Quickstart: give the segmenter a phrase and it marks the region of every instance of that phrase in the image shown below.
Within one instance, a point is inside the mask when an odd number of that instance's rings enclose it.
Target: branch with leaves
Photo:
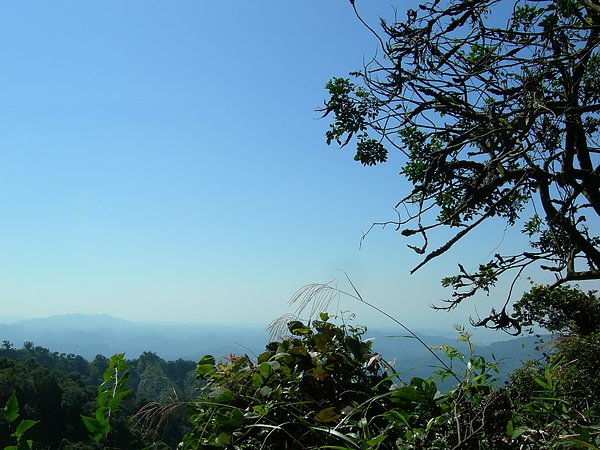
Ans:
[[[98,406],[93,417],[81,415],[84,424],[90,433],[90,437],[96,442],[99,442],[109,434],[111,428],[110,423],[111,415],[117,411],[121,402],[130,392],[127,388],[127,384],[130,377],[130,373],[126,368],[126,361],[123,354],[115,354],[110,358],[109,365],[103,375],[103,381],[98,387],[97,400]]]
[[[375,58],[348,78],[334,78],[326,85],[330,95],[321,112],[332,119],[326,142],[346,147],[353,141],[356,147],[355,160],[366,166],[385,163],[391,150],[400,151],[405,158],[400,172],[412,186],[412,192],[395,205],[400,217],[393,222],[404,237],[422,237],[421,243],[408,246],[424,257],[412,272],[446,252],[484,222],[499,220],[529,236],[530,245],[517,255],[498,255],[475,271],[461,270],[444,282],[455,291],[445,308],[452,309],[465,299],[493,287],[501,274],[521,272],[523,268],[534,264],[554,274],[557,286],[570,281],[600,279],[600,239],[597,228],[600,215],[600,12],[595,2],[580,0],[516,0],[507,13],[505,1],[433,0],[407,12],[406,20],[381,21],[382,58]],[[454,234],[432,250],[431,231],[440,227]]]

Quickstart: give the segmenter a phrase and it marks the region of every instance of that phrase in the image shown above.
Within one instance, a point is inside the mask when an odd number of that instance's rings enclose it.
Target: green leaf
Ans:
[[[98,391],[97,398],[97,402],[100,407],[104,407],[107,401],[109,396],[112,392],[108,390],[104,390],[105,383],[104,383],[99,386]]]
[[[240,409],[236,408],[229,413],[229,416],[227,420],[223,422],[223,426],[234,428],[238,428],[244,423],[245,419],[243,412]]]
[[[255,389],[257,389],[263,386],[265,381],[264,380],[262,376],[258,373],[254,373],[252,376],[252,387]]]
[[[93,417],[81,415],[81,418],[84,424],[90,433],[96,433],[100,428],[98,421]]]
[[[277,361],[269,361],[269,365],[270,365],[273,372],[277,371],[281,369],[281,364]]]
[[[264,378],[268,378],[268,377],[272,372],[273,370],[271,364],[268,362],[264,362],[260,364],[259,363],[258,369],[260,373]]]
[[[272,353],[268,351],[264,351],[266,352],[261,353],[258,358],[258,363],[266,362],[267,361],[271,358],[272,354]]]
[[[288,354],[296,357],[300,356],[301,357],[305,357],[310,358],[310,356],[308,350],[304,347],[292,347],[288,350]]]
[[[298,321],[293,321],[289,323],[288,324],[288,328],[290,332],[294,335],[303,335],[308,334],[311,332],[310,327],[305,326],[302,322]]]
[[[196,370],[196,375],[203,377],[212,373],[216,370],[215,366],[216,362],[214,357],[211,355],[204,355],[200,360],[197,365]]]
[[[199,364],[196,369],[196,374],[200,376],[205,376],[215,371],[215,366],[210,364]]]
[[[209,395],[209,397],[213,400],[218,403],[227,403],[233,400],[234,396],[232,391],[228,389],[224,388],[215,388]]]
[[[110,430],[110,426],[108,421],[100,422],[96,418],[82,415],[81,417],[84,424],[90,433],[91,437],[95,442],[99,442]]]
[[[403,426],[410,427],[410,422],[411,414],[407,412],[403,411],[399,409],[394,409],[389,412],[382,415],[388,420],[393,423],[399,424]]]
[[[512,421],[509,421],[507,424],[506,428],[506,432],[508,436],[512,438],[514,434],[514,430]]]
[[[253,405],[253,410],[258,414],[262,416],[263,416],[267,415],[268,411],[268,409],[263,405],[255,405],[254,407]]]
[[[116,393],[114,397],[110,400],[109,404],[109,408],[112,410],[116,410],[120,404],[123,398],[127,396],[130,392],[129,390],[120,390],[120,391]]]
[[[107,420],[106,417],[105,412],[109,409],[105,407],[99,407],[95,412],[95,417],[98,422],[101,423],[105,422]]]
[[[263,386],[259,391],[259,394],[263,397],[268,397],[272,392],[272,391],[271,387],[267,386]]]
[[[507,425],[507,435],[512,439],[516,439],[524,433],[530,430],[529,429],[529,428],[525,426],[520,426],[516,428],[512,428],[514,427],[511,420]]]
[[[21,421],[17,427],[13,435],[19,438],[29,429],[35,425],[40,421],[36,420],[31,420],[28,419]]]
[[[412,386],[403,386],[393,391],[390,395],[390,400],[394,403],[402,403],[408,401],[408,402],[419,401],[423,401],[423,396]]]
[[[387,438],[387,435],[381,435],[367,441],[367,446],[368,444],[370,448],[378,445],[382,442]]]
[[[333,422],[340,418],[341,416],[337,407],[329,407],[322,410],[315,414],[314,419],[319,422],[324,423]]]
[[[210,355],[206,355],[202,356],[198,363],[199,365],[208,364],[212,366],[214,366],[216,363],[214,356]]]
[[[125,353],[121,353],[119,354],[114,354],[110,359],[109,365],[105,372],[104,371],[103,378],[104,382],[107,382],[113,378],[115,371],[120,371],[124,369],[125,362],[124,359]]]
[[[33,446],[33,441],[31,440],[20,440],[16,448],[18,449],[16,450],[31,450]]]
[[[0,418],[10,423],[17,419],[19,416],[19,407],[17,398],[15,392],[14,392],[8,400],[4,408],[0,412]]]
[[[225,445],[229,444],[231,440],[231,436],[228,434],[223,432],[219,434],[215,440],[215,444],[216,443],[220,445]]]

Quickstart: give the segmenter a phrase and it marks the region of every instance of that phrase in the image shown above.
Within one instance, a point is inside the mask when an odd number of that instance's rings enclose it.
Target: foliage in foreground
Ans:
[[[429,379],[415,378],[405,382],[380,356],[371,352],[370,342],[361,340],[365,328],[333,324],[325,313],[319,319],[305,323],[293,321],[288,324],[289,336],[269,344],[254,364],[247,356],[232,356],[224,362],[216,362],[212,356],[205,356],[198,365],[197,375],[206,380],[205,389],[195,402],[191,403],[193,430],[184,437],[184,449],[232,448],[295,449],[483,449],[596,448],[600,443],[600,412],[595,399],[581,398],[567,390],[564,381],[578,365],[577,361],[566,361],[560,350],[545,363],[528,365],[516,373],[505,387],[494,386],[496,364],[476,355],[468,332],[458,327],[459,339],[469,344],[470,353],[465,355],[450,347],[438,348],[450,362]],[[445,377],[455,377],[459,380],[451,392],[441,393],[435,382]]]
[[[14,438],[16,445],[12,445],[4,448],[4,450],[28,450],[32,448],[33,442],[31,439],[25,439],[25,433],[31,428],[39,422],[39,421],[27,419],[22,420],[17,423],[16,422],[19,417],[19,407],[18,400],[15,394],[13,393],[2,410],[0,410],[0,420],[4,421],[9,424],[15,424],[14,430],[9,437]]]
[[[89,433],[93,441],[99,442],[109,434],[111,428],[110,423],[110,417],[118,411],[122,401],[131,391],[127,389],[127,382],[131,375],[126,369],[126,362],[124,358],[125,354],[116,354],[111,357],[109,365],[103,375],[103,380],[97,390],[97,400],[98,406],[93,416],[89,416],[81,415],[82,420]]]
[[[495,383],[497,364],[476,355],[468,333],[459,328],[459,337],[468,350],[464,354],[449,346],[435,348],[442,356],[442,364],[432,377],[406,380],[372,350],[370,341],[363,340],[365,328],[333,323],[325,313],[319,319],[305,323],[294,321],[288,323],[288,335],[270,343],[255,362],[247,356],[232,356],[219,363],[211,356],[203,357],[195,372],[206,384],[198,398],[189,403],[191,431],[184,436],[181,447],[188,449],[226,448],[305,449],[423,449],[474,448],[480,449],[597,448],[600,444],[599,389],[600,329],[584,336],[576,334],[577,326],[574,322],[556,342],[557,351],[547,361],[529,364],[516,372],[503,388]],[[2,448],[15,449],[49,448],[40,444],[48,425],[66,431],[70,425],[57,416],[32,416],[27,402],[22,408],[13,394],[0,411],[0,426],[5,432]],[[91,436],[101,443],[83,440],[76,444],[58,440],[53,448],[88,449],[170,448],[166,445],[141,439],[133,423],[119,413],[110,419],[110,436]],[[96,411],[88,409],[107,432],[108,416],[105,406],[125,387],[115,385],[123,365],[115,358],[104,373],[106,380],[96,392]],[[450,392],[439,392],[439,380],[452,377],[457,381]],[[521,305],[523,315],[532,303],[525,300]],[[57,408],[56,404],[47,401],[44,408]],[[38,371],[36,375],[48,377],[51,372]],[[596,304],[598,300],[593,293],[589,294]],[[84,425],[78,417],[80,431]],[[183,417],[171,417],[175,422]]]

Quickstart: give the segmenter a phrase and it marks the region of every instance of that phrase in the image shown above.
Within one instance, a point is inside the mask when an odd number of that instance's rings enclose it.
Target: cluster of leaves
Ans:
[[[130,374],[125,368],[126,362],[124,358],[124,354],[116,354],[111,357],[109,365],[103,375],[103,382],[98,386],[96,399],[97,399],[98,406],[93,416],[81,416],[84,424],[90,433],[90,437],[96,442],[98,442],[107,436],[110,431],[110,416],[117,411],[122,401],[130,392],[127,388],[127,384]]]
[[[488,292],[502,275],[510,271],[516,276],[533,263],[557,276],[557,285],[568,281],[600,279],[600,238],[594,228],[600,215],[600,126],[600,6],[592,0],[514,0],[511,8],[502,0],[431,0],[408,12],[405,20],[381,21],[380,52],[360,71],[351,74],[357,81],[341,77],[334,78],[326,85],[330,95],[322,111],[333,118],[326,140],[344,145],[356,140],[356,160],[367,166],[387,161],[389,150],[396,149],[404,155],[403,174],[414,189],[397,203],[399,220],[379,224],[395,223],[403,235],[422,238],[410,247],[424,257],[414,270],[443,254],[484,222],[496,218],[509,226],[520,226],[531,243],[513,254],[498,254],[477,269],[461,268],[459,273],[443,280],[454,292],[446,307],[451,308],[479,292]],[[450,238],[432,249],[429,235],[440,227],[451,233]],[[356,2],[351,3],[358,16]]]
[[[600,361],[600,299],[595,291],[584,292],[577,286],[573,287],[563,286],[553,289],[548,286],[536,285],[515,304],[515,316],[523,323],[530,326],[529,332],[534,332],[534,326],[543,328],[555,334],[554,346],[558,350],[551,358],[554,376],[554,386],[561,396],[570,399],[581,409],[586,409],[588,404],[600,404],[600,369],[598,361]]]
[[[339,422],[372,398],[386,392],[391,378],[381,369],[379,356],[372,353],[369,342],[362,342],[359,338],[364,329],[343,326],[339,327],[329,322],[327,314],[322,314],[321,319],[308,325],[295,320],[287,325],[291,336],[279,342],[270,342],[255,364],[246,356],[233,357],[217,364],[212,356],[206,356],[199,362],[197,373],[207,381],[203,393],[191,406],[193,412],[191,421],[195,429],[184,438],[184,448],[205,448],[228,445],[241,448],[256,448],[266,444],[270,448],[305,448],[304,441],[322,445],[337,441],[338,436],[344,436],[345,426],[332,431],[331,424]],[[385,413],[377,403],[370,407],[379,414]]]
[[[600,444],[597,428],[599,420],[597,403],[585,406],[581,399],[569,395],[560,387],[566,364],[558,357],[549,363],[522,369],[504,388],[496,385],[497,364],[475,354],[470,334],[459,328],[459,339],[468,344],[469,353],[465,355],[450,346],[438,347],[449,363],[427,379],[416,377],[406,383],[377,355],[372,353],[370,343],[362,340],[364,329],[333,324],[325,314],[319,320],[307,323],[292,321],[287,325],[291,336],[269,344],[254,364],[248,356],[232,356],[219,363],[211,356],[203,357],[197,367],[198,376],[206,381],[205,389],[190,406],[193,429],[185,436],[181,446],[186,449],[228,448],[299,449],[457,449],[461,448],[496,449],[577,448],[582,445],[592,448]],[[436,382],[450,376],[459,380],[450,392],[440,393]]]
[[[10,436],[15,439],[16,445],[7,446],[3,450],[30,450],[34,442],[30,439],[25,439],[24,436],[25,432],[34,426],[38,421],[28,419],[24,419],[19,422]],[[19,417],[19,409],[18,400],[14,392],[13,393],[2,410],[0,410],[0,420],[1,420],[9,424],[14,424]]]
[[[529,292],[525,293],[519,301],[514,304],[514,315],[523,326],[530,327],[529,331],[533,332],[532,325],[538,325],[552,332],[564,333],[574,336],[589,336],[597,333],[600,329],[600,302],[595,291],[585,292],[578,287],[568,286],[551,287],[546,285],[536,285]]]
[[[506,429],[514,443],[525,449],[570,449],[587,448],[594,449],[600,447],[600,411],[595,391],[596,402],[590,403],[588,394],[575,388],[578,383],[570,384],[572,376],[583,367],[584,361],[579,362],[569,361],[559,352],[543,364],[532,364],[521,369],[514,373],[507,388],[512,396],[513,408],[512,417]],[[596,347],[596,357],[600,356]]]
[[[534,442],[543,448],[597,448],[600,444],[600,366],[600,324],[597,320],[600,309],[600,301],[595,292],[583,292],[577,287],[561,287],[553,289],[547,286],[536,286],[515,305],[516,316],[527,325],[541,327],[556,334],[552,343],[554,350],[543,364],[529,364],[515,372],[509,385],[520,408],[513,422],[521,425],[515,428],[515,434],[523,433],[524,441]]]

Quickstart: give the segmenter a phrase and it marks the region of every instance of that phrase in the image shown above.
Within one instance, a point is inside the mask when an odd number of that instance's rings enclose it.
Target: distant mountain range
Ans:
[[[392,358],[395,370],[403,375],[403,380],[408,380],[415,375],[424,378],[432,375],[435,370],[441,368],[441,363],[419,342],[415,338],[391,334],[374,330],[369,332],[369,337],[374,339],[373,348],[384,356],[388,361]],[[525,361],[543,358],[542,350],[548,350],[538,337],[527,335],[522,337],[500,340],[491,343],[479,344],[475,343],[474,354],[482,356],[489,362],[496,363],[499,369],[498,381],[505,381],[510,373],[522,366]],[[470,352],[468,343],[457,341],[458,333],[456,338],[451,338],[440,336],[418,335],[436,354],[456,371],[460,373],[465,369]],[[435,350],[435,347],[448,346],[456,349],[467,357],[462,361],[455,359],[452,363],[444,357],[444,353],[441,349]],[[543,336],[543,341],[550,341],[549,336]],[[500,339],[504,335],[498,335]]]
[[[22,317],[10,316],[0,315],[0,324],[10,324],[24,320],[26,320]]]
[[[127,358],[135,358],[145,351],[152,351],[165,360],[185,359],[198,360],[203,354],[227,355],[231,353],[261,353],[268,338],[267,332],[255,327],[206,324],[191,325],[187,324],[166,324],[133,322],[106,315],[67,314],[48,317],[23,320],[14,323],[0,324],[0,340],[9,340],[17,347],[28,341],[61,353],[74,353],[90,360],[98,354],[109,356],[116,353],[126,353]]]
[[[260,354],[269,340],[268,331],[255,327],[245,327],[240,325],[139,323],[116,318],[108,315],[71,314],[23,320],[12,323],[0,324],[0,341],[11,341],[17,348],[27,341],[60,353],[74,353],[90,360],[98,354],[109,356],[116,353],[125,353],[128,359],[136,358],[145,351],[152,351],[165,360],[183,359],[196,361],[205,354],[221,357],[232,353],[254,355]],[[370,329],[364,338],[373,339],[373,348],[389,361],[395,360],[394,368],[408,377],[430,375],[439,363],[417,339],[397,335],[401,334],[374,329]],[[523,361],[541,356],[535,349],[538,339],[530,336],[504,340],[477,346],[475,352],[491,360],[493,355],[500,363],[503,375],[521,365]],[[457,348],[468,355],[468,346],[456,339],[442,336],[419,335],[430,346],[447,345]]]

